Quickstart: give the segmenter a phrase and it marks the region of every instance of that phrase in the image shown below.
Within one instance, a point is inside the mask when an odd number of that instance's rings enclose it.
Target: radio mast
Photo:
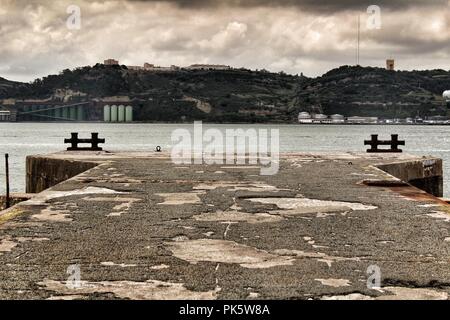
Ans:
[[[357,42],[356,59],[356,65],[359,66],[360,64],[360,15],[358,15],[358,19],[357,34]]]

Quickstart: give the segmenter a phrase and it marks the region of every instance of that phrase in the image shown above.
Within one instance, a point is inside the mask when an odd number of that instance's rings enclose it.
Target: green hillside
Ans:
[[[28,84],[13,82],[0,78],[0,99],[10,98],[21,99],[59,99],[79,101],[117,96],[125,96],[131,99],[137,107],[136,120],[145,121],[184,121],[199,120],[219,122],[295,122],[299,111],[334,114],[387,117],[408,117],[438,115],[446,115],[447,111],[441,96],[443,91],[450,88],[450,72],[442,70],[420,71],[389,71],[378,68],[344,66],[330,71],[320,77],[310,78],[301,76],[242,69],[219,71],[198,71],[182,70],[171,72],[152,72],[128,70],[126,66],[107,66],[99,64],[92,67],[85,67],[63,71],[57,75],[51,75]]]

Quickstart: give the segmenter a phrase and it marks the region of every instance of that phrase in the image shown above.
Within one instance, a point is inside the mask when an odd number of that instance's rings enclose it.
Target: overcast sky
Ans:
[[[11,80],[28,81],[69,68],[94,64],[108,58],[114,58],[127,65],[141,65],[146,62],[164,66],[175,65],[184,66],[196,63],[226,64],[231,66],[258,69],[316,76],[341,65],[355,64],[358,14],[361,20],[361,43],[360,64],[384,67],[386,58],[391,57],[396,59],[397,68],[406,70],[440,68],[450,70],[450,0],[444,0],[340,0],[329,1],[319,0],[201,0],[132,1],[118,0],[105,1],[66,0],[50,1],[0,0],[0,76]],[[78,6],[80,10],[80,20],[76,11],[67,12],[70,5]],[[377,11],[368,10],[369,5],[377,5],[381,11],[378,19]]]

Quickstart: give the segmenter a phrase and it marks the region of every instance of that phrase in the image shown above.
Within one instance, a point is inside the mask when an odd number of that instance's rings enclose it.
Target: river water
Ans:
[[[26,155],[41,154],[64,150],[67,146],[63,144],[63,138],[69,138],[71,132],[79,132],[81,137],[89,137],[91,132],[99,132],[99,136],[106,139],[105,149],[112,151],[119,150],[123,151],[130,150],[152,151],[159,145],[166,151],[172,147],[171,136],[173,130],[181,128],[193,129],[192,124],[116,124],[94,123],[0,123],[0,195],[5,192],[4,153],[10,153],[11,192],[23,192],[25,188],[25,159]],[[363,145],[363,141],[370,138],[370,134],[379,134],[380,139],[390,138],[391,133],[399,134],[399,138],[406,141],[405,152],[421,155],[431,155],[442,158],[444,162],[444,192],[446,197],[450,197],[450,126],[427,126],[413,125],[409,126],[381,125],[248,125],[204,124],[202,129],[215,128],[222,130],[240,128],[244,129],[253,128],[279,129],[280,137],[280,152],[307,151],[365,151],[368,147]]]

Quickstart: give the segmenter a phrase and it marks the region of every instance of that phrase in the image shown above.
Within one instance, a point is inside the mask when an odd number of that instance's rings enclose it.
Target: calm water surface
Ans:
[[[113,151],[120,150],[137,150],[152,151],[158,144],[166,150],[171,147],[171,132],[178,128],[192,129],[192,124],[115,124],[93,123],[0,123],[0,194],[4,193],[4,153],[10,153],[11,192],[23,192],[25,187],[25,159],[26,155],[41,154],[64,150],[63,139],[69,137],[71,132],[79,132],[81,137],[90,136],[90,132],[99,132],[101,137],[106,138],[107,143],[105,149]],[[323,125],[219,125],[204,124],[204,130],[213,127],[223,130],[227,128],[276,128],[280,130],[280,152],[307,151],[365,151],[367,147],[363,145],[363,140],[368,139],[371,134],[379,134],[381,139],[389,137],[391,133],[398,133],[401,139],[406,141],[405,151],[412,154],[437,156],[444,160],[444,182],[445,196],[450,196],[450,126],[393,126],[335,125],[329,126]]]

